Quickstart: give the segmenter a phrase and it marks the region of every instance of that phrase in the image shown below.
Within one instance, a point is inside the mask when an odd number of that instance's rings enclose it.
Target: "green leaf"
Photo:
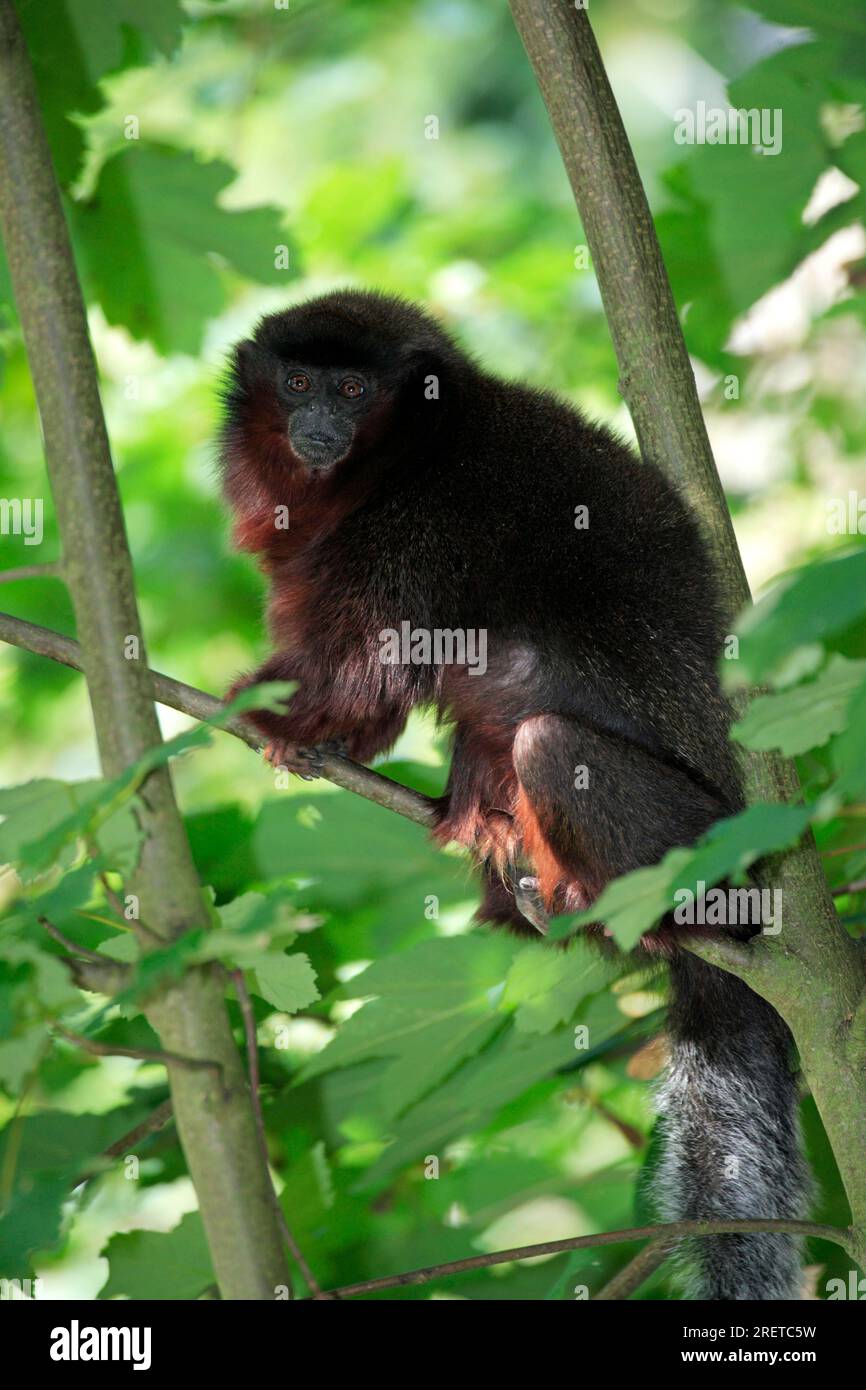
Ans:
[[[739,684],[756,684],[769,677],[793,651],[845,629],[866,613],[866,547],[846,555],[833,557],[804,567],[788,577],[744,614],[739,623],[740,645],[739,662],[726,664],[725,672]]]
[[[126,879],[132,874],[137,866],[144,838],[138,801],[136,797],[128,804],[123,806],[96,829],[93,840],[99,854],[101,867],[114,871]]]
[[[109,1261],[109,1276],[98,1294],[101,1299],[120,1298],[148,1300],[195,1300],[215,1279],[200,1214],[194,1211],[186,1215],[177,1227],[167,1233],[139,1231],[112,1236],[102,1253]]]
[[[38,1022],[19,1035],[0,1042],[0,1082],[9,1093],[18,1094],[37,1063],[48,1040],[48,1030],[44,1024]]]
[[[277,708],[296,689],[293,682],[271,682],[246,689],[209,719],[150,749],[115,778],[73,783],[44,779],[0,791],[0,812],[5,818],[0,829],[0,859],[15,864],[25,882],[57,863],[69,864],[72,849],[83,838],[94,843],[104,852],[105,866],[128,873],[136,864],[143,836],[136,813],[140,808],[134,794],[150,773],[175,757],[210,744],[213,729],[221,727],[248,708]]]
[[[286,947],[297,936],[294,924],[295,911],[291,902],[285,897],[275,893],[266,895],[258,892],[247,892],[218,908],[219,927],[209,940],[214,955],[222,956],[233,953],[236,963],[243,963],[245,952],[258,953],[278,940]]]
[[[309,1006],[320,998],[316,983],[316,975],[307,955],[300,953],[286,955],[280,951],[269,951],[253,955],[245,963],[245,968],[252,970],[252,989],[281,1012],[291,1014]]]
[[[848,727],[835,741],[832,747],[832,762],[838,778],[836,785],[830,789],[829,799],[847,802],[856,801],[866,797],[866,685],[862,685],[853,698],[848,709]]]
[[[478,893],[461,857],[436,851],[422,828],[353,795],[311,785],[299,795],[283,795],[264,802],[252,836],[252,849],[261,880],[295,874],[312,881],[300,897],[308,911],[328,911],[340,916],[338,953],[349,949],[343,942],[352,940],[350,959],[377,958],[411,933],[429,938],[433,930],[429,913],[431,903],[440,922],[452,912],[466,922]],[[314,822],[301,813],[309,805],[321,814]],[[351,923],[357,926],[351,937],[342,933]]]
[[[220,162],[204,164],[175,149],[134,143],[105,162],[93,197],[70,210],[89,294],[98,299],[109,322],[126,328],[137,339],[150,339],[161,352],[199,353],[204,325],[224,309],[228,296],[214,256],[220,257],[240,273],[263,283],[286,283],[292,272],[275,268],[275,249],[288,241],[275,212],[264,209],[230,212],[218,207],[219,196],[235,175],[230,166]]]
[[[314,1238],[323,1221],[334,1204],[335,1197],[333,1182],[324,1143],[320,1141],[313,1144],[298,1161],[290,1165],[285,1173],[283,1186],[278,1199],[294,1235],[298,1241],[304,1235]]]
[[[551,950],[547,944],[532,943],[518,954],[507,976],[503,1007],[516,1007],[515,1025],[519,1031],[529,1033],[548,1033],[571,1018],[580,1001],[604,988],[617,973],[618,965],[602,957],[600,951],[583,940],[576,940],[564,951]]]
[[[13,863],[25,884],[41,875],[54,864],[68,865],[82,838],[86,838],[103,852],[102,867],[128,873],[137,862],[143,835],[136,813],[138,808],[131,779],[123,777],[112,781],[100,780],[72,783],[46,779],[0,790],[0,812],[5,818],[0,831],[0,859]]]
[[[588,910],[554,924],[550,934],[555,939],[567,934],[576,927],[602,921],[623,950],[630,950],[674,905],[676,893],[686,889],[695,892],[699,883],[709,887],[729,876],[738,876],[763,855],[795,845],[807,826],[816,807],[758,802],[737,815],[720,820],[692,849],[674,848],[656,865],[636,870],[613,881]]]
[[[374,1057],[392,1058],[378,1088],[388,1114],[396,1114],[436,1084],[462,1060],[482,1047],[504,1023],[500,1007],[505,977],[516,947],[506,938],[470,936],[430,940],[373,965],[351,982],[351,997],[378,996],[348,1018],[332,1041],[308,1063],[299,1080]]]
[[[75,819],[79,808],[83,806],[82,825],[86,822],[92,798],[104,784],[97,781],[73,784],[51,779],[41,779],[18,786],[0,790],[0,814],[5,818],[0,829],[0,860],[13,864],[18,868],[19,875],[25,883],[53,861],[56,851],[55,831]],[[65,846],[68,838],[64,831],[59,843]]]
[[[481,1052],[467,1060],[435,1090],[415,1104],[393,1127],[393,1140],[363,1179],[362,1187],[375,1185],[404,1165],[429,1153],[442,1153],[445,1145],[459,1135],[473,1133],[492,1120],[502,1107],[523,1094],[533,1084],[550,1077],[581,1055],[576,1049],[573,1025],[544,1035],[522,1033],[510,1026],[499,1032]],[[601,994],[585,1002],[574,1022],[587,1027],[590,1048],[595,1048],[626,1025],[610,994]]]
[[[16,1148],[15,1170],[18,1176],[58,1172],[65,1175],[68,1190],[72,1183],[102,1155],[107,1148],[147,1117],[153,1109],[153,1100],[143,1099],[129,1105],[123,1105],[105,1113],[74,1114],[59,1110],[44,1110],[23,1117],[0,1132],[0,1164],[4,1162],[10,1140]]]
[[[861,0],[840,0],[831,6],[824,6],[817,0],[747,0],[747,8],[756,12],[772,23],[790,28],[802,27],[819,33],[840,34],[853,38],[866,38],[866,19]]]
[[[733,726],[732,736],[747,747],[762,750],[778,748],[789,757],[824,745],[831,736],[845,728],[847,711],[852,696],[866,677],[866,661],[853,661],[834,653],[816,679],[782,692],[755,697],[743,718]]]
[[[674,849],[659,864],[636,870],[612,881],[589,910],[553,922],[549,938],[556,940],[569,936],[575,928],[594,922],[603,922],[623,950],[630,950],[636,945],[642,935],[658,922],[672,904],[674,888],[685,865],[689,862],[690,850]]]
[[[91,900],[96,869],[93,861],[88,861],[60,878],[48,891],[23,895],[14,902],[15,917],[33,922],[43,917],[56,925],[87,905]],[[9,918],[2,923],[0,930],[7,929]]]
[[[179,43],[183,16],[179,0],[149,0],[145,7],[135,0],[61,0],[15,0],[34,72],[55,168],[60,183],[68,187],[77,174],[85,145],[81,128],[71,117],[95,113],[103,104],[99,79],[132,63],[148,61],[157,51],[168,56]]]
[[[61,1241],[63,1220],[63,1205],[69,1198],[69,1180],[67,1175],[60,1173],[40,1174],[39,1181],[17,1189],[8,1203],[0,1220],[0,1277],[13,1279],[27,1277],[32,1255],[55,1247]]]

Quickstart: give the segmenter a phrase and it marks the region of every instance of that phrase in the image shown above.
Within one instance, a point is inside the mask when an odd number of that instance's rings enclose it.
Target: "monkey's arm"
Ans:
[[[317,749],[336,746],[354,761],[368,762],[391,747],[404,728],[411,702],[390,697],[382,681],[376,700],[360,680],[352,680],[346,670],[331,674],[302,656],[278,651],[254,672],[239,678],[231,687],[229,698],[256,684],[273,681],[297,681],[298,688],[287,702],[284,713],[265,709],[252,711],[246,716],[268,741],[268,760],[305,774],[315,773]]]

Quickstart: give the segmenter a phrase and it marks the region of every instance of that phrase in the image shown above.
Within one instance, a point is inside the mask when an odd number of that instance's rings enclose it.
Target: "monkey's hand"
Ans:
[[[280,769],[284,768],[307,781],[314,780],[322,775],[325,756],[344,756],[346,752],[345,740],[333,740],[310,747],[300,747],[283,739],[277,738],[268,743],[263,750],[263,756],[274,767]]]

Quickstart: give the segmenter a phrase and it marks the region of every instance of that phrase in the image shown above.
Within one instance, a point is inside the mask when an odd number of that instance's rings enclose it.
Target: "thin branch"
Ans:
[[[107,1147],[101,1157],[106,1160],[112,1160],[127,1155],[144,1140],[165,1127],[173,1118],[173,1108],[171,1099],[167,1098],[151,1112],[151,1114],[112,1144]]]
[[[249,1084],[259,1143],[264,1163],[270,1167],[265,1125],[261,1106],[259,1061],[256,1023],[251,999],[241,969],[234,969],[230,974],[242,1014],[246,1043]],[[322,1291],[308,1263],[289,1226],[281,1205],[272,1185],[272,1190],[275,1213],[287,1246],[297,1263],[314,1299],[322,1298]],[[291,1283],[289,1283],[289,1297],[294,1297]]]
[[[223,1065],[215,1060],[194,1058],[162,1050],[129,1048],[114,1044],[105,1044],[73,1032],[60,1025],[54,1024],[54,1032],[71,1044],[94,1055],[103,1057],[122,1056],[146,1062],[155,1062],[167,1066],[177,1066],[187,1070],[208,1070],[216,1074],[222,1089],[226,1090]]]
[[[111,997],[119,994],[129,987],[134,977],[134,972],[129,966],[105,957],[98,960],[84,959],[68,956],[61,956],[61,963],[68,969],[75,984],[82,990]]]
[[[847,895],[861,892],[866,890],[866,878],[862,878],[846,884],[840,885],[832,889],[832,893],[834,897]]]
[[[166,1126],[173,1118],[173,1107],[169,1097],[153,1110],[150,1115],[106,1148],[92,1168],[77,1175],[70,1185],[72,1190],[82,1187],[104,1171],[104,1165],[126,1155],[143,1141]]]
[[[63,578],[61,562],[54,562],[22,566],[0,571],[0,583],[9,583],[20,580],[43,577],[52,577]]]
[[[42,915],[37,919],[49,935],[71,953],[85,960],[98,965],[108,964],[113,965],[109,958],[99,953],[83,947],[67,936],[48,919]]]
[[[651,1277],[667,1258],[675,1242],[668,1238],[661,1238],[651,1241],[630,1261],[593,1297],[593,1301],[620,1301],[625,1299]]]
[[[100,872],[99,879],[107,900],[121,921],[127,921],[123,902],[111,887],[107,873]],[[140,919],[136,917],[135,922],[136,932],[147,938],[153,946],[164,946],[164,940]],[[89,845],[89,851],[92,858],[97,859],[99,851],[95,845]]]
[[[696,1220],[652,1225],[547,1242],[469,1257],[395,1275],[373,1279],[329,1291],[332,1297],[350,1297],[397,1287],[421,1285],[446,1276],[525,1259],[646,1239],[671,1243],[684,1237],[764,1232],[800,1235],[828,1241],[852,1254],[854,1236],[850,1230],[817,1223],[779,1219],[731,1220]]]
[[[434,800],[337,754],[324,755],[322,762],[322,777],[335,785],[358,795],[425,827],[433,828],[437,818]],[[81,649],[76,641],[51,630],[4,613],[0,613],[0,640],[82,671]],[[157,672],[149,671],[154,698],[160,703],[202,721],[211,720],[222,708],[222,704],[215,696]],[[222,727],[257,752],[263,747],[264,741],[252,727],[240,718]]]

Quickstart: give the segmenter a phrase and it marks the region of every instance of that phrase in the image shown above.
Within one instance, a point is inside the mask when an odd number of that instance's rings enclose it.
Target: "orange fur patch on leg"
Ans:
[[[539,892],[549,912],[555,910],[556,890],[572,877],[557,858],[544,835],[533,807],[521,786],[518,792],[515,820],[525,856],[531,861],[538,879]]]

